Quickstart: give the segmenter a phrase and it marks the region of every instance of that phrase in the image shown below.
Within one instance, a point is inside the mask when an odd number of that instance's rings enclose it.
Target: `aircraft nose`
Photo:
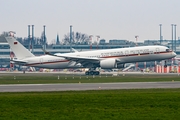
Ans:
[[[177,54],[175,52],[172,53],[172,54],[174,58]]]

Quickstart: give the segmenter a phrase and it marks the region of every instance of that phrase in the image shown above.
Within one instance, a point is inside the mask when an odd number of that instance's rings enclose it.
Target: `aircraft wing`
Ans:
[[[73,51],[76,52],[80,52],[76,50],[77,49],[72,48]]]
[[[58,54],[49,54],[49,55],[58,57],[62,57],[70,61],[75,61],[73,62],[79,63],[84,66],[87,66],[91,64],[99,64],[101,60],[105,59],[104,58],[100,58],[94,57],[95,58],[91,57],[93,58],[88,57],[76,56],[71,56],[63,54],[62,54],[56,53]],[[116,59],[117,62],[122,62],[118,59]]]
[[[73,61],[77,61],[75,62],[82,61],[87,61],[93,63],[99,63],[99,61],[103,58],[91,58],[87,57],[75,56],[71,56],[60,54],[54,54],[54,56],[61,57],[62,57],[68,60]]]
[[[84,66],[87,66],[91,64],[97,64],[101,62],[99,61],[103,58],[91,58],[87,57],[75,56],[71,56],[60,54],[55,54],[52,56],[61,57],[62,57],[70,61],[73,61],[77,63],[78,64],[79,63]]]
[[[58,57],[62,57],[70,61],[75,61],[76,63],[80,63],[84,66],[89,65],[87,64],[99,63],[101,59],[102,58],[92,58],[86,57],[74,56],[70,56],[58,53],[56,54],[52,54],[43,49],[41,49],[45,52],[44,53],[49,55]]]

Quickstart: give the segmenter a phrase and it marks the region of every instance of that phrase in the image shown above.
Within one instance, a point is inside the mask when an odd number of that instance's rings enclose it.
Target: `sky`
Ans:
[[[163,39],[172,39],[172,32],[171,24],[177,24],[176,30],[177,38],[180,37],[180,34],[178,29],[180,25],[180,0],[0,0],[1,5],[0,10],[0,34],[4,31],[15,31],[17,37],[23,37],[23,38],[28,36],[28,25],[34,25],[34,33],[35,37],[40,37],[43,30],[43,25],[46,25],[46,34],[48,42],[49,43],[56,39],[58,33],[61,39],[63,39],[65,34],[69,33],[71,24],[74,32],[79,32],[95,36],[91,39],[96,40],[96,36],[99,35],[101,40],[102,39],[108,40],[113,39],[124,39],[132,41],[135,41],[135,36],[138,35],[138,41],[160,39],[160,29],[159,24],[162,24],[162,33]]]

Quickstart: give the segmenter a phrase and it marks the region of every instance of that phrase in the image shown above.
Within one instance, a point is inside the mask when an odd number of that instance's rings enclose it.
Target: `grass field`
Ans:
[[[57,92],[52,92],[20,93],[0,93],[0,120],[6,120],[10,119],[13,120],[26,120],[24,119],[33,120],[85,120],[145,120],[180,120],[180,89],[146,89],[144,90],[118,90],[96,91],[79,91]]]
[[[52,76],[0,76],[0,84],[35,84],[52,83],[80,83],[78,82],[85,83],[92,83],[117,82],[149,82],[166,81],[172,81],[172,80],[176,81],[180,81],[180,76],[162,76],[164,75],[157,76],[159,75],[154,76],[142,75],[137,75],[115,76],[113,77],[109,75],[110,76],[103,75],[105,76],[83,76],[65,75],[56,75]]]

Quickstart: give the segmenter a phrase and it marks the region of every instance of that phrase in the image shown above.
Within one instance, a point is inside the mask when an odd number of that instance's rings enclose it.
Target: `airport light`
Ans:
[[[72,52],[72,25],[70,25],[70,52]]]
[[[137,41],[139,36],[137,35],[135,36],[136,42],[136,47],[137,45]],[[138,62],[136,62],[136,71],[138,68]],[[139,54],[139,53],[138,52],[138,54]]]
[[[90,42],[90,49],[92,49],[92,39],[93,35],[91,35],[89,36]]]
[[[99,40],[100,36],[99,35],[95,36],[97,37],[97,50],[98,48]]]
[[[30,34],[30,25],[28,25],[28,35],[29,47],[29,52],[31,48],[31,47]]]
[[[137,41],[139,36],[137,35],[135,36],[136,40],[136,47],[137,45]]]
[[[171,24],[172,28],[172,52],[173,50],[173,28],[174,24]]]
[[[34,40],[34,25],[32,25],[32,34],[31,45],[32,49],[31,47],[32,51],[32,54],[34,52],[34,48],[33,44]]]
[[[44,49],[46,49],[46,39],[45,30],[46,26],[44,24],[43,29],[44,27],[43,33],[44,31],[43,35],[44,43]]]
[[[178,25],[174,24],[174,40],[175,44],[174,47],[175,47],[174,51],[176,52],[176,26]]]
[[[162,24],[159,24],[160,28],[160,44],[161,46],[162,38]]]

